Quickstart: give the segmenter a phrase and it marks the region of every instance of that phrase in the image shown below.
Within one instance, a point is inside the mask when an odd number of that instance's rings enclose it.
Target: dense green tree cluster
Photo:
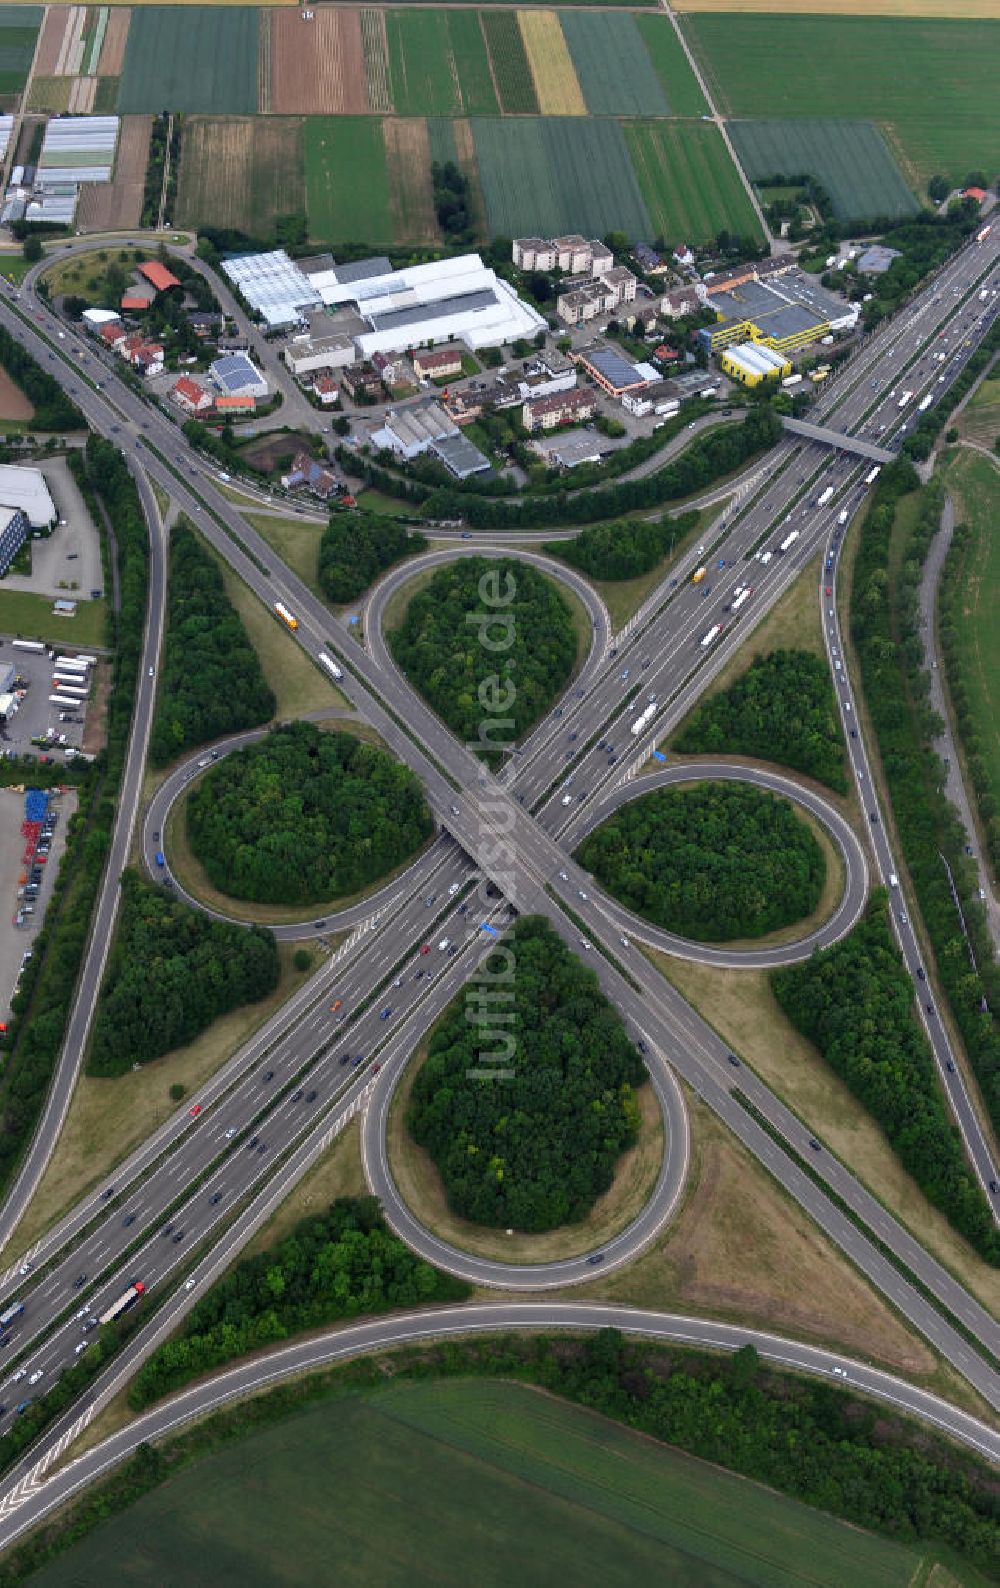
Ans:
[[[939,523],[944,488],[938,479],[922,489],[914,514],[912,498],[896,513],[900,497],[919,487],[913,467],[901,462],[883,471],[859,538],[851,591],[851,624],[867,705],[889,790],[903,854],[935,956],[937,970],[995,1128],[1000,1127],[1000,971],[978,889],[976,866],[965,854],[966,833],[958,814],[944,792],[944,768],[933,747],[939,720],[930,703],[929,678],[924,666],[920,587],[923,564]],[[953,880],[961,906],[960,916],[950,889]],[[975,953],[976,967],[970,963],[969,944]]]
[[[326,733],[307,722],[294,722],[273,731],[262,741],[231,754],[209,771],[188,797],[187,830],[191,846],[213,885],[232,897],[272,904],[310,904],[329,901],[362,890],[408,859],[433,830],[432,818],[416,776],[382,749],[343,733]]]
[[[280,971],[274,935],[259,926],[247,928],[215,920],[127,870],[122,875],[122,900],[117,930],[97,1008],[88,1071],[94,1075],[118,1075],[190,1042],[217,1018],[242,1004],[259,1001],[275,989]]]
[[[698,523],[698,512],[689,512],[675,517],[665,516],[657,520],[634,519],[586,528],[572,540],[547,542],[543,549],[550,555],[561,558],[582,572],[596,579],[625,580],[650,572]]]
[[[883,1129],[900,1160],[928,1197],[990,1262],[1000,1261],[1000,1243],[985,1198],[963,1155],[960,1140],[950,1119],[927,1040],[915,1017],[912,984],[890,932],[885,893],[874,894],[864,919],[840,942],[815,954],[806,962],[772,971],[771,982],[777,1001],[796,1028],[809,1038]]]
[[[35,1128],[64,1038],[109,844],[131,726],[141,658],[148,583],[149,540],[137,489],[119,450],[91,435],[83,452],[74,452],[69,462],[96,522],[100,522],[99,497],[115,527],[119,578],[119,610],[108,604],[109,641],[114,645],[113,680],[108,704],[106,748],[87,776],[78,813],[67,824],[67,844],[44,921],[12,1000],[12,1020],[2,1042],[9,1054],[0,1074],[0,1185],[9,1181]]]
[[[400,560],[426,550],[427,543],[424,535],[409,532],[398,518],[362,512],[344,513],[333,513],[321,540],[319,556],[319,582],[326,596],[335,603],[345,603],[356,599],[374,582],[378,575]]]
[[[753,456],[773,446],[781,438],[780,422],[767,406],[753,409],[740,424],[722,425],[697,437],[680,455],[654,473],[588,491],[524,497],[514,501],[490,497],[470,496],[449,487],[434,492],[423,501],[423,513],[432,518],[464,518],[472,527],[492,529],[544,528],[556,524],[586,524],[622,515],[639,508],[651,508],[701,490],[720,476],[744,466]]]
[[[85,428],[85,421],[79,410],[57,382],[6,329],[0,327],[0,365],[28,397],[34,408],[34,415],[28,423],[28,429],[39,431],[61,431]]]
[[[778,650],[755,659],[745,673],[724,690],[695,708],[673,742],[673,748],[682,754],[717,753],[741,754],[762,758],[810,775],[842,794],[847,788],[843,742],[829,670],[822,658],[799,649]]]
[[[272,718],[277,704],[240,618],[227,597],[219,566],[186,522],[176,525],[170,539],[168,609],[165,647],[156,712],[151,730],[150,755],[154,765],[164,765],[185,750],[229,733],[260,725]]]
[[[576,857],[614,896],[654,924],[682,936],[710,942],[762,935],[808,916],[818,904],[825,877],[825,862],[817,840],[789,803],[749,784],[708,783],[687,787],[661,789],[624,805],[582,842]]]
[[[635,1139],[639,1120],[633,1089],[645,1079],[644,1066],[618,1017],[600,991],[596,976],[576,959],[542,917],[524,917],[487,967],[486,978],[512,964],[512,1002],[495,1005],[506,1012],[492,1030],[470,1018],[464,993],[450,1008],[431,1037],[428,1057],[416,1077],[406,1122],[413,1136],[434,1157],[453,1211],[478,1224],[537,1232],[582,1219],[611,1182],[618,1157]],[[509,1057],[499,1050],[514,1047]]]
[[[135,1377],[129,1399],[136,1410],[209,1370],[260,1347],[344,1318],[430,1303],[465,1299],[469,1292],[467,1284],[437,1270],[412,1253],[386,1226],[376,1198],[338,1199],[322,1214],[304,1219],[276,1246],[241,1262],[212,1288],[188,1315],[182,1335],[161,1345]]]
[[[465,740],[483,746],[513,744],[529,731],[569,681],[576,657],[577,643],[570,607],[555,585],[535,569],[516,560],[471,557],[441,568],[410,601],[401,627],[387,636],[394,659],[447,725]]]
[[[965,646],[967,617],[966,604],[975,599],[979,584],[978,560],[979,548],[978,536],[966,523],[955,527],[938,588],[938,633],[946,668],[954,721],[965,756],[965,770],[975,792],[981,826],[994,875],[1000,874],[1000,791],[994,779],[994,765],[988,739],[983,740],[981,719],[973,708],[973,689],[978,693],[979,679],[974,680],[975,664],[969,665],[976,653]],[[1000,456],[1000,440],[994,445]]]

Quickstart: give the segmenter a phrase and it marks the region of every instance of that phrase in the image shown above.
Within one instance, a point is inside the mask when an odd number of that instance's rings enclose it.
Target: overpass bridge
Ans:
[[[783,428],[788,432],[831,447],[852,453],[867,460],[883,464],[895,461],[897,454],[872,442],[819,425],[784,416],[781,421]]]

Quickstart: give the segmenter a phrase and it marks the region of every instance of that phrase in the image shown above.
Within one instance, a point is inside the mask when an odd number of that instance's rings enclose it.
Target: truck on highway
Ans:
[[[784,539],[777,548],[778,552],[783,554],[788,552],[792,546],[799,537],[799,530],[792,530]]]
[[[913,394],[912,390],[904,390],[901,394],[898,400],[897,405],[899,409],[904,408],[912,398]]]
[[[692,577],[692,583],[696,584],[702,581],[705,577],[708,569],[703,565],[698,568],[694,573]]]
[[[921,400],[918,405],[918,412],[924,412],[930,407],[933,400],[933,393],[927,393]]]
[[[297,619],[284,603],[277,601],[274,605],[274,610],[279,618],[283,621],[290,630],[295,631],[299,625]]]
[[[837,522],[839,526],[843,526],[847,523],[849,514],[847,509],[845,507],[838,515]]]
[[[319,658],[320,664],[330,673],[333,678],[340,680],[344,677],[342,670],[326,652],[319,652]]]
[[[637,719],[631,726],[630,731],[633,737],[638,737],[648,725],[656,714],[657,707],[655,702],[646,707]]]
[[[714,624],[701,639],[700,643],[702,648],[708,648],[716,639],[721,631],[721,624]]]
[[[7,1330],[16,1319],[19,1316],[23,1314],[25,1309],[23,1303],[14,1301],[0,1313],[0,1332]]]
[[[827,486],[820,494],[817,499],[816,504],[817,508],[822,508],[831,500],[834,493],[834,486]]]
[[[751,596],[753,590],[748,586],[744,586],[737,589],[730,607],[730,611],[734,613],[738,612]]]
[[[984,242],[992,229],[992,223],[989,223],[980,229],[976,235],[976,241],[980,243]]]
[[[874,483],[881,471],[881,465],[875,465],[865,477],[864,483],[869,486]]]
[[[106,1309],[103,1313],[98,1316],[97,1322],[102,1326],[112,1322],[141,1299],[145,1292],[145,1285],[140,1281],[136,1281]]]

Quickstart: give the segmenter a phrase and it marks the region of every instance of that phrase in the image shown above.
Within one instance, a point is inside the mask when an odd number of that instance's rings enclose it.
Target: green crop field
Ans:
[[[409,11],[388,11],[386,19],[392,92],[396,113],[403,115],[455,115],[462,109],[457,77],[452,68],[448,16],[445,11],[416,9]]]
[[[466,115],[484,115],[495,114],[499,108],[493,85],[487,48],[478,12],[470,9],[455,9],[446,13],[451,44],[452,58],[464,109]]]
[[[326,1400],[188,1466],[33,1576],[37,1588],[108,1582],[121,1586],[177,1582],[262,1588],[282,1584],[405,1584],[411,1588],[475,1583],[478,1588],[546,1588],[554,1582],[604,1588],[659,1584],[680,1588],[855,1588],[907,1588],[925,1569],[920,1550],[869,1534],[636,1434],[585,1410],[518,1385],[486,1381],[397,1383],[368,1395]]]
[[[995,465],[986,457],[962,448],[947,465],[947,487],[957,497],[955,518],[972,529],[972,540],[964,555],[959,588],[960,596],[957,625],[958,670],[968,696],[969,706],[994,798],[1000,803],[1000,626],[995,618],[1000,590],[1000,537],[996,529],[1000,508],[1000,486]],[[966,410],[964,425],[975,412],[972,407]]]
[[[182,5],[137,7],[132,14],[117,109],[123,113],[141,113],[162,110],[224,114],[253,114],[258,109],[258,35],[259,11],[246,6],[212,7]]]
[[[623,13],[566,11],[561,14],[562,27],[589,112],[594,115],[667,115],[669,108],[660,79],[651,61],[633,17]]]
[[[695,243],[712,239],[723,229],[743,235],[760,236],[758,221],[719,132],[714,125],[668,121],[636,122],[625,124],[625,135],[639,184],[651,219],[651,235],[683,239]]]
[[[308,117],[304,128],[306,209],[310,236],[319,242],[361,241],[377,245],[395,241],[389,194],[388,164],[381,122],[373,117]]]
[[[997,84],[1000,79],[1000,21],[937,20],[925,21],[847,16],[823,17],[695,14],[684,17],[684,29],[706,73],[719,109],[729,117],[755,119],[832,117],[876,121],[885,127],[891,146],[901,155],[908,180],[920,185],[937,170],[958,182],[970,168],[1000,169],[1000,116],[996,115]]]
[[[674,30],[668,19],[663,14],[655,16],[635,16],[635,23],[663,87],[670,113],[679,116],[698,116],[706,113],[708,108],[700,87]]]
[[[621,126],[617,121],[553,117],[510,120],[475,120],[472,126],[489,231],[493,235],[557,234],[571,231],[599,237],[610,229],[620,229],[636,240],[651,234],[649,217],[630,160]]]
[[[728,129],[740,160],[751,180],[761,181],[776,174],[813,176],[829,194],[836,217],[846,220],[905,217],[919,211],[919,203],[909,189],[879,129],[870,122],[814,121],[731,122]]]
[[[482,28],[487,41],[497,90],[503,110],[509,113],[530,113],[538,111],[538,103],[517,16],[514,12],[485,11],[481,14]]]
[[[43,7],[13,5],[0,7],[0,96],[16,95],[24,86],[34,53],[36,41],[43,15]]]

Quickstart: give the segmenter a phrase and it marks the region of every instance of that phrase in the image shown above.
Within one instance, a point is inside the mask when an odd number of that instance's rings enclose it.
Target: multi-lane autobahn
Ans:
[[[129,448],[267,604],[283,599],[299,617],[298,639],[314,659],[324,649],[340,657],[344,692],[423,778],[434,810],[452,837],[440,839],[365,936],[320,974],[272,1030],[273,1047],[257,1038],[204,1089],[198,1113],[182,1112],[118,1169],[110,1196],[86,1199],[33,1254],[34,1274],[16,1277],[27,1303],[23,1329],[11,1348],[45,1384],[85,1341],[84,1324],[134,1274],[158,1288],[183,1267],[194,1244],[214,1242],[210,1262],[239,1248],[226,1224],[234,1208],[281,1195],[299,1164],[364,1092],[365,1158],[391,1220],[419,1250],[488,1284],[517,1283],[509,1265],[476,1263],[416,1229],[384,1170],[382,1125],[392,1084],[411,1050],[489,946],[475,929],[492,901],[461,912],[477,869],[520,910],[544,910],[572,947],[588,953],[605,988],[647,1050],[667,1122],[668,1153],[649,1219],[637,1221],[605,1259],[623,1261],[663,1222],[682,1174],[685,1123],[667,1058],[872,1279],[996,1407],[1000,1403],[998,1375],[938,1310],[946,1307],[991,1353],[1000,1349],[997,1325],[831,1157],[735,1057],[621,938],[640,926],[591,890],[568,855],[612,796],[820,547],[835,568],[842,514],[851,515],[863,496],[863,465],[811,443],[781,442],[761,493],[722,518],[617,639],[600,628],[577,692],[513,754],[499,779],[489,778],[393,669],[382,644],[380,618],[391,580],[367,608],[364,652],[212,485],[169,421],[101,367],[86,381],[93,352],[68,333],[53,343],[55,321],[34,304],[35,325],[0,300],[0,319],[64,381],[93,426]],[[901,376],[917,392],[958,372],[986,320],[973,287],[995,265],[996,245],[963,251],[906,313],[866,344],[819,404],[824,422],[888,439],[903,421],[894,394]],[[988,1182],[994,1168],[970,1104],[962,1127],[979,1174]],[[854,1217],[897,1253],[939,1304],[927,1301],[867,1239]],[[48,1159],[60,1119],[50,1105],[33,1149],[33,1174]],[[554,1277],[536,1267],[519,1282],[552,1285],[588,1275],[586,1254]],[[653,693],[658,710],[649,732],[631,741],[629,723]],[[800,530],[793,550],[764,562],[753,554],[772,548],[787,524]],[[80,1056],[66,1050],[54,1094],[69,1097]],[[198,1267],[192,1291],[167,1302],[160,1327],[167,1327],[206,1280]],[[728,622],[734,587],[750,582],[753,596],[736,621]],[[848,738],[859,787],[869,775],[862,739]],[[806,1160],[852,1212],[848,1218],[796,1160]],[[943,1077],[962,1081],[938,1022]],[[879,870],[892,865],[881,821],[874,836]],[[837,673],[849,735],[854,715],[846,674]],[[137,709],[136,732],[147,731],[153,696],[147,691]],[[94,1002],[100,969],[82,980],[79,997]],[[151,574],[151,607],[163,597],[162,563]],[[714,571],[697,587],[687,578],[699,558]],[[836,601],[826,596],[828,643],[835,644]],[[736,1088],[771,1125],[770,1135],[733,1093]],[[858,859],[851,855],[848,890],[858,886]],[[816,498],[829,484],[835,496],[821,511]],[[708,649],[700,641],[716,623],[720,636]]]

